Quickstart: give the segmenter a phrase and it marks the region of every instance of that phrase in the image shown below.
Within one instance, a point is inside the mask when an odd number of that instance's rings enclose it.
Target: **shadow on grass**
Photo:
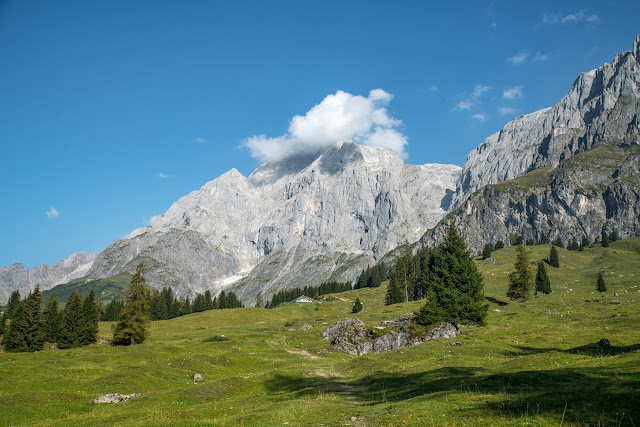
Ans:
[[[440,398],[445,394],[446,399],[461,402],[469,416],[494,414],[499,417],[523,417],[539,415],[547,417],[554,417],[559,421],[564,416],[564,423],[603,425],[631,425],[640,421],[640,370],[631,368],[626,372],[602,369],[561,369],[538,371],[523,371],[507,373],[491,373],[484,369],[463,367],[448,367],[414,374],[390,374],[386,372],[378,372],[355,380],[333,377],[275,375],[264,382],[268,392],[274,395],[296,398],[334,394],[367,405],[396,402],[424,396]]]
[[[495,303],[501,306],[505,306],[509,303],[508,302],[496,299],[497,298],[485,296],[485,299],[490,302],[493,303]]]
[[[517,346],[513,347],[517,350],[508,351],[506,355],[515,356],[522,356],[552,352],[556,352],[577,355],[584,355],[596,357],[603,357],[614,356],[633,352],[640,351],[640,344],[625,346],[604,345],[599,343],[594,343],[568,349],[563,349],[547,347],[536,348],[536,347]]]

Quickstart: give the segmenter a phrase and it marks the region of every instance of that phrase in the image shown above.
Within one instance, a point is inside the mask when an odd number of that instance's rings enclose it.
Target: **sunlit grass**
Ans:
[[[594,247],[581,252],[560,251],[561,269],[548,268],[553,294],[533,297],[524,303],[510,302],[506,297],[508,278],[516,254],[512,247],[493,253],[494,262],[476,261],[485,279],[485,293],[490,303],[488,326],[466,329],[471,333],[452,340],[434,340],[412,348],[358,357],[332,351],[320,335],[326,325],[346,317],[358,317],[371,325],[421,307],[421,301],[384,307],[385,286],[336,294],[324,303],[287,305],[271,310],[256,308],[211,311],[153,323],[148,341],[135,347],[92,346],[68,350],[48,350],[32,354],[0,353],[0,421],[7,425],[320,425],[560,425],[640,425],[640,292],[640,238],[614,242],[609,249]],[[89,400],[103,393],[143,393],[140,397],[118,404],[90,405]],[[549,253],[550,245],[529,247],[532,268]],[[596,272],[603,270],[609,291],[604,296],[595,291]],[[357,296],[365,308],[358,316],[349,313]],[[100,335],[107,339],[111,333],[111,323],[100,323]],[[597,344],[602,337],[611,340],[611,347]],[[204,376],[204,383],[193,382],[195,372]],[[315,327],[309,330],[299,330],[305,322]],[[227,341],[206,340],[225,335]],[[450,341],[460,341],[461,345],[449,346]]]

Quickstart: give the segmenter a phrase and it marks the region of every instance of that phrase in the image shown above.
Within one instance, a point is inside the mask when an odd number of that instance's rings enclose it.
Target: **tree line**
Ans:
[[[37,286],[25,299],[21,299],[19,291],[14,291],[11,295],[9,301],[1,319],[0,332],[4,335],[3,344],[6,351],[13,352],[32,352],[42,350],[45,342],[55,343],[60,350],[88,345],[97,341],[98,323],[100,316],[99,302],[93,290],[83,299],[77,291],[72,292],[64,308],[60,311],[58,298],[55,293],[51,295],[43,308],[43,297],[38,285]],[[10,325],[5,326],[8,320]]]
[[[309,286],[282,290],[274,294],[271,300],[266,302],[264,307],[269,309],[277,306],[283,303],[287,303],[301,296],[305,295],[314,298],[318,298],[319,296],[331,293],[337,293],[352,290],[352,282],[343,282],[331,281],[329,282],[325,282],[317,287]],[[257,306],[261,306],[261,304],[257,304]]]
[[[556,237],[552,242],[549,237],[543,232],[536,242],[532,237],[523,242],[523,237],[516,233],[510,236],[511,246],[518,246],[523,244],[530,246],[548,244],[571,251],[582,251],[587,247],[591,246],[591,241],[584,233],[579,244],[575,236],[568,240],[566,247],[560,236]],[[498,240],[495,244],[491,243],[485,244],[482,251],[481,256],[483,260],[488,259],[493,251],[505,248],[505,243]],[[611,233],[607,233],[603,230],[601,234],[600,242],[603,247],[608,247],[610,242],[614,242],[620,239],[616,230],[611,231]]]

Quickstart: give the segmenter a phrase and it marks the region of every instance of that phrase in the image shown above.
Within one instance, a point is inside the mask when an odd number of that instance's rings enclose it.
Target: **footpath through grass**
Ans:
[[[326,325],[346,317],[359,317],[370,326],[420,307],[421,301],[384,307],[385,286],[330,295],[324,303],[287,305],[271,310],[256,308],[211,311],[153,323],[147,343],[131,347],[111,347],[101,344],[70,350],[47,350],[33,354],[0,353],[0,425],[453,425],[640,425],[640,237],[616,242],[606,249],[596,247],[580,252],[560,251],[561,269],[548,268],[553,294],[533,297],[525,303],[509,302],[505,295],[515,256],[513,247],[494,252],[492,261],[476,261],[485,279],[485,294],[491,305],[487,326],[467,328],[468,334],[452,340],[435,340],[411,348],[357,357],[331,351],[321,334]],[[89,404],[89,400],[104,393],[143,393],[140,397],[118,404]],[[550,245],[529,247],[532,268],[549,253]],[[597,272],[603,270],[609,291],[604,296],[594,291]],[[349,312],[357,296],[364,303],[364,311],[355,316]],[[112,324],[101,323],[100,334],[109,338]],[[195,372],[204,376],[204,383],[192,382]],[[611,341],[611,347],[597,344],[602,337]],[[299,330],[305,322],[313,326],[311,330]],[[209,338],[223,335],[229,339],[221,341]]]

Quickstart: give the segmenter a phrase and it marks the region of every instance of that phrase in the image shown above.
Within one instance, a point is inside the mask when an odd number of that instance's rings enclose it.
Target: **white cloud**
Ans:
[[[59,217],[60,213],[54,208],[56,207],[51,206],[49,210],[49,211],[46,212],[47,217],[50,218],[55,218]]]
[[[199,144],[203,144],[207,142],[205,138],[199,137],[198,138],[194,138],[196,139],[193,141]]]
[[[486,114],[484,113],[477,113],[473,115],[472,114],[472,118],[481,122],[485,122],[487,119],[488,118]]]
[[[468,101],[464,100],[461,100],[454,108],[454,110],[461,111],[469,110],[472,106],[472,103]]]
[[[533,59],[534,62],[543,62],[548,60],[548,55],[542,53],[538,51],[535,55]]]
[[[527,50],[522,50],[512,56],[507,58],[506,61],[511,64],[516,65],[520,65],[526,62],[530,54]]]
[[[500,116],[515,115],[517,112],[517,110],[511,107],[501,107],[498,109]]]
[[[159,178],[164,179],[168,178],[168,175],[161,172],[159,172],[158,175]]]
[[[543,18],[543,23],[548,24],[575,24],[585,22],[591,24],[595,24],[599,23],[600,19],[597,14],[589,14],[587,8],[579,11],[565,15],[558,13],[554,13],[547,15],[545,14]]]
[[[291,119],[286,133],[276,137],[268,137],[264,135],[255,135],[245,140],[242,145],[248,147],[252,157],[265,161],[276,161],[295,154],[310,154],[318,152],[344,139],[350,139],[357,143],[389,148],[406,158],[405,146],[408,138],[398,131],[403,122],[390,116],[385,108],[394,96],[381,89],[370,90],[368,97],[338,91],[325,97],[321,102],[310,109],[304,116],[296,115]]]
[[[516,86],[511,88],[503,90],[503,98],[508,99],[512,99],[521,98],[523,95],[522,86]]]
[[[433,85],[429,87],[428,91],[431,92],[436,92],[440,89],[438,88],[440,87]]]
[[[492,87],[491,86],[481,85],[482,84],[477,84],[474,89],[472,96],[475,98],[479,98],[481,96],[485,93],[492,89]]]

